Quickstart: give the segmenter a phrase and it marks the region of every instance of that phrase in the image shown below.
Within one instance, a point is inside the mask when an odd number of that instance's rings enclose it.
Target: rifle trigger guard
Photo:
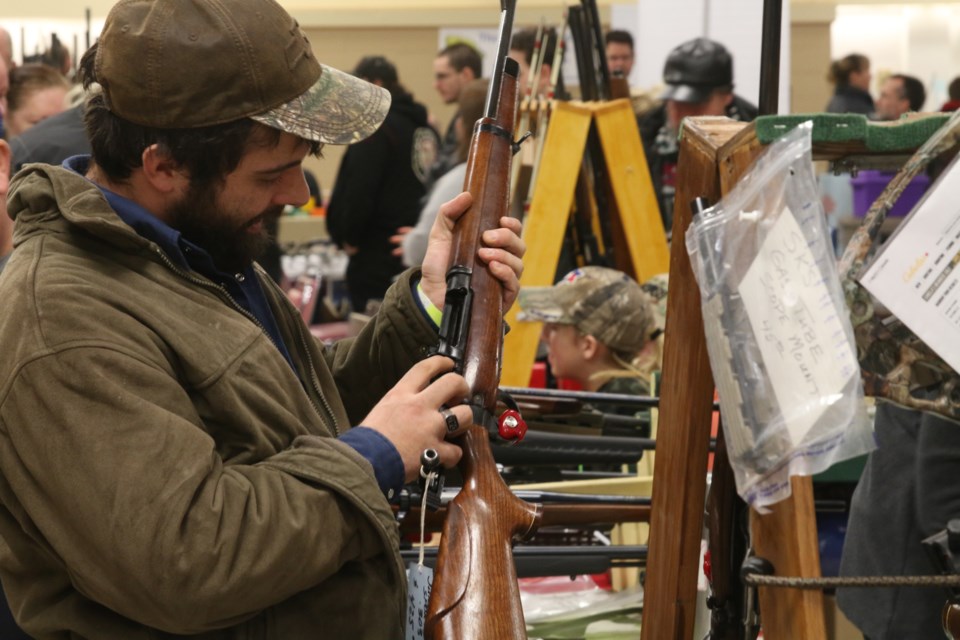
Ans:
[[[528,131],[522,135],[520,139],[515,141],[511,143],[512,154],[516,155],[521,149],[522,144],[533,135],[532,131]]]

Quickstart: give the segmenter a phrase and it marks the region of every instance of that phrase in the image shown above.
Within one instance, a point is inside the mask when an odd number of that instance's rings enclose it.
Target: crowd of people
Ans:
[[[383,55],[366,56],[347,74],[320,63],[294,20],[277,4],[222,0],[232,8],[229,20],[210,10],[145,11],[139,3],[119,3],[107,18],[102,37],[75,65],[55,39],[47,56],[17,64],[8,33],[0,29],[0,346],[0,579],[18,625],[33,635],[128,638],[163,632],[214,638],[228,632],[298,638],[322,628],[329,637],[401,637],[406,602],[390,499],[419,472],[421,452],[434,448],[447,468],[456,464],[461,450],[445,438],[473,424],[464,380],[443,357],[425,357],[435,345],[446,286],[444,270],[453,224],[471,203],[463,191],[472,126],[482,116],[488,85],[480,52],[463,42],[444,47],[433,60],[434,89],[456,111],[442,133],[422,102],[405,88],[396,65]],[[565,274],[551,287],[519,289],[524,244],[520,221],[507,218],[486,235],[482,260],[504,287],[504,309],[518,301],[521,321],[542,323],[542,353],[553,375],[590,391],[644,395],[659,365],[666,277],[642,284],[614,268],[583,266]],[[925,572],[919,538],[943,526],[958,502],[948,489],[956,437],[939,419],[882,406],[877,419],[878,444],[854,499],[844,573]],[[328,346],[314,341],[282,290],[258,268],[283,209],[309,199],[302,163],[328,145],[347,145],[325,210],[329,237],[349,256],[346,279],[352,308],[372,315],[358,336]],[[669,51],[656,104],[638,113],[638,125],[664,228],[672,230],[680,126],[687,116],[720,115],[748,122],[757,108],[735,92],[732,54],[719,41],[695,37]],[[898,73],[884,77],[875,99],[869,58],[856,52],[834,62],[828,75],[836,90],[825,110],[891,121],[924,107],[926,92],[918,78]],[[940,591],[840,591],[840,605],[872,640],[933,632]],[[510,44],[520,68],[521,95],[547,93],[558,35],[547,28],[538,74],[531,75],[536,30],[520,29]],[[628,78],[634,66],[634,40],[628,31],[612,30],[603,40],[611,74]],[[901,554],[887,554],[871,533],[893,519]],[[129,26],[149,35],[171,64],[153,66]],[[0,637],[16,638],[20,628],[0,616]],[[960,107],[960,78],[942,110]],[[207,101],[210,86],[222,88],[224,100]],[[251,49],[237,58],[236,33]]]
[[[927,92],[922,81],[915,76],[903,73],[886,74],[879,86],[879,93],[876,98],[870,93],[873,77],[869,58],[863,54],[852,53],[831,63],[827,79],[834,87],[834,92],[824,111],[830,113],[857,113],[882,122],[900,119],[905,113],[923,111],[927,98]],[[936,110],[947,112],[956,110],[960,103],[960,77],[956,77],[948,87],[948,100]]]

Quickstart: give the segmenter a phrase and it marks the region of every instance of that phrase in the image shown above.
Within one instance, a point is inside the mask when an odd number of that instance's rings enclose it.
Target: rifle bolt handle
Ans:
[[[498,432],[501,438],[512,441],[516,443],[522,440],[525,436],[527,429],[527,425],[519,412],[512,409],[507,409],[500,417],[498,421]]]

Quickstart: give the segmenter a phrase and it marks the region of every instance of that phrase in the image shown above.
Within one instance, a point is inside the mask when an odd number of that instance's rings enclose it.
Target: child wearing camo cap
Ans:
[[[603,267],[590,266],[573,270],[552,287],[524,288],[519,294],[520,321],[538,321],[544,323],[543,340],[546,344],[551,370],[556,377],[575,380],[587,391],[646,395],[649,391],[649,367],[644,367],[637,359],[659,332],[655,318],[654,301],[637,283],[623,272]]]

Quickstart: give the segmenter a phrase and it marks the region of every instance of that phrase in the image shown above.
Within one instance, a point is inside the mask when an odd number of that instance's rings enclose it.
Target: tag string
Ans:
[[[423,470],[421,467],[421,476],[425,477],[426,481],[422,497],[420,520],[420,545],[418,567],[421,568],[424,566],[425,545],[425,517],[427,509],[427,500],[429,488],[437,475],[437,471],[432,471],[424,476]]]

